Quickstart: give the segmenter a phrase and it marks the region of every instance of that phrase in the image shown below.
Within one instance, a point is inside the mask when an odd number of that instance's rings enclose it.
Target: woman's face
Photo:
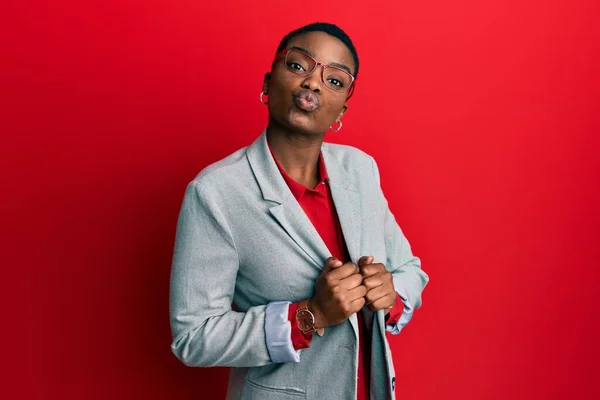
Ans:
[[[287,129],[308,134],[316,134],[321,135],[328,130],[331,125],[341,118],[347,109],[346,100],[349,92],[340,92],[332,90],[325,86],[322,80],[322,67],[318,66],[309,76],[300,76],[288,70],[284,64],[285,57],[280,57],[275,63],[270,78],[265,78],[264,89],[268,95],[269,119]],[[327,65],[346,66],[354,76],[355,67],[352,55],[348,48],[338,39],[323,32],[311,32],[293,38],[288,44],[287,48],[296,48],[303,49],[320,63]]]

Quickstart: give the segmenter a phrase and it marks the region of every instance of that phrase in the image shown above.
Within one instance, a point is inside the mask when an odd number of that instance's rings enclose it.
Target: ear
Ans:
[[[267,95],[268,93],[268,84],[270,81],[271,77],[271,73],[269,72],[268,71],[265,75],[263,83],[263,90]]]
[[[336,119],[336,121],[340,121],[347,111],[348,109],[348,105],[349,104],[345,103],[342,108],[342,109],[338,115]]]

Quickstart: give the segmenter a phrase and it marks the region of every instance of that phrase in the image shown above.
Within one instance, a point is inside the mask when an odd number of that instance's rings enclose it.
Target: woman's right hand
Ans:
[[[345,321],[351,315],[359,311],[365,304],[366,287],[362,285],[362,276],[357,265],[353,263],[348,263],[344,264],[333,256],[327,259],[324,267],[315,284],[315,294],[309,303],[309,308],[315,317],[315,328],[319,329],[333,325],[337,325]]]

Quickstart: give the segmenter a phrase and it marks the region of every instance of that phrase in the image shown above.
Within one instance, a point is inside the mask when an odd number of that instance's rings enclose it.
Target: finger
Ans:
[[[360,271],[364,279],[365,278],[374,275],[381,272],[386,271],[385,269],[385,265],[381,263],[370,263],[372,264],[365,265],[361,267],[360,266]]]
[[[378,287],[383,285],[384,283],[383,279],[382,278],[378,273],[367,278],[363,278],[362,284],[369,290],[371,290]]]
[[[366,294],[367,294],[367,290],[364,286],[360,285],[355,288],[348,291],[347,294],[349,300],[353,301],[360,298],[364,299]]]
[[[357,265],[353,263],[347,263],[330,271],[330,275],[331,274],[333,279],[336,279],[341,280],[347,277],[355,274],[359,274],[359,269]]]
[[[365,296],[367,306],[368,305],[369,305],[383,298],[384,298],[390,294],[389,290],[383,286],[379,286],[379,287],[367,291],[367,293]]]
[[[368,306],[369,310],[374,311],[385,310],[394,306],[394,297],[388,296],[385,297],[380,299],[372,303]]]
[[[374,259],[373,256],[362,256],[358,261],[358,263],[359,267],[360,267],[373,263]]]
[[[360,274],[356,273],[356,274],[351,275],[339,281],[339,284],[340,290],[345,291],[349,291],[356,288],[357,287],[362,286],[362,277]]]
[[[360,311],[365,304],[365,300],[364,297],[360,297],[351,302],[351,307],[354,312],[356,312]]]
[[[326,261],[323,270],[324,272],[328,272],[336,268],[340,268],[343,264],[341,261],[334,257],[329,257]]]

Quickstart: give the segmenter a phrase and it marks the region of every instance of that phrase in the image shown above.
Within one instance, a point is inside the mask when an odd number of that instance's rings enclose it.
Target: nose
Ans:
[[[317,64],[312,72],[307,76],[305,78],[302,83],[302,87],[310,90],[318,94],[322,89],[322,83],[323,85],[322,77],[323,67],[321,64]]]

